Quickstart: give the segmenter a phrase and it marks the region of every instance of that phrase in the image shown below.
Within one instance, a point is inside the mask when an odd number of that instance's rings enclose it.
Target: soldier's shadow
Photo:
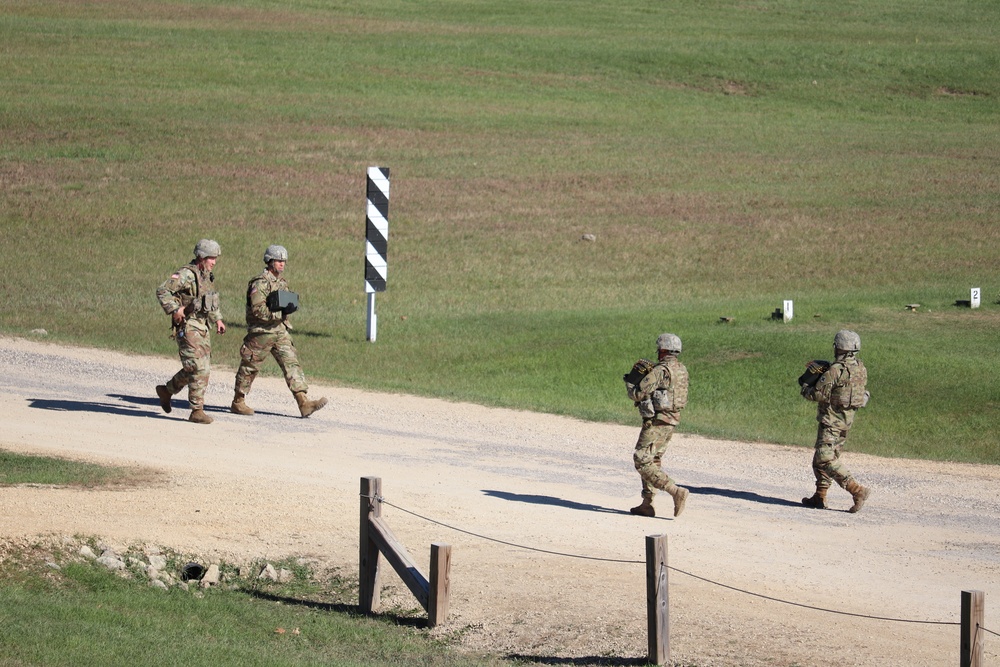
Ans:
[[[88,401],[78,401],[55,399],[30,398],[28,407],[46,410],[65,412],[88,412],[123,416],[147,418],[151,417],[164,418],[167,416],[160,413],[158,400],[153,400],[156,410],[148,410],[126,405]]]
[[[764,504],[797,507],[802,507],[801,502],[796,502],[781,498],[761,495],[750,491],[743,491],[713,487],[705,487],[689,486],[685,485],[691,494],[706,495],[714,495],[724,497],[750,501]]]
[[[494,490],[481,490],[485,495],[505,500],[561,507],[583,511],[630,515],[628,511],[604,507],[592,504],[580,503],[550,496],[527,494],[520,494]]]
[[[160,407],[159,399],[145,396],[133,396],[118,394],[108,394],[108,398],[115,398],[119,400],[138,405],[146,405],[153,406],[155,410],[160,416],[164,416]],[[300,419],[297,415],[293,415],[289,413],[281,413],[259,410],[255,409],[255,414],[266,416],[284,417]],[[173,409],[190,410],[190,405],[187,400],[174,397],[172,405]],[[216,406],[206,405],[203,411],[211,413],[231,413],[230,409],[226,406]]]
[[[315,338],[333,338],[333,335],[329,333],[293,328],[289,332],[293,337],[300,336]],[[236,329],[247,330],[247,325],[238,323],[234,323],[232,324],[227,324],[227,329]]]

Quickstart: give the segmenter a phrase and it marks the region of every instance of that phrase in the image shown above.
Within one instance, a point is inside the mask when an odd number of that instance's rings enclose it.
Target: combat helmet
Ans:
[[[266,263],[269,263],[274,260],[281,261],[288,261],[288,253],[285,247],[278,245],[271,245],[267,247],[262,260]]]
[[[194,255],[196,259],[217,257],[221,255],[221,247],[216,241],[208,239],[200,239],[197,243],[194,249]]]
[[[856,352],[860,351],[861,343],[860,336],[855,332],[848,330],[841,330],[835,335],[834,342],[834,349],[849,352]]]
[[[658,337],[656,342],[658,350],[664,350],[678,355],[682,349],[682,344],[681,340],[677,335],[670,333],[663,333]]]

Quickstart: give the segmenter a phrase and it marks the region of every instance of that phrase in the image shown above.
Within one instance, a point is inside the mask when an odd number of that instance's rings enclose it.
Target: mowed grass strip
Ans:
[[[108,486],[118,487],[155,483],[159,480],[159,474],[151,469],[107,466],[57,457],[26,455],[0,449],[0,487],[27,484],[91,488]]]
[[[846,326],[860,332],[874,397],[852,433],[851,448],[886,455],[1000,463],[990,427],[997,417],[1000,208],[1000,140],[996,3],[877,2],[818,6],[804,2],[547,3],[389,2],[28,2],[4,5],[0,18],[0,214],[6,253],[0,331],[21,335],[41,327],[55,340],[168,356],[175,352],[152,292],[204,236],[224,247],[217,271],[227,321],[239,325],[246,281],[261,269],[260,255],[270,242],[290,248],[289,278],[303,300],[295,338],[310,379],[634,423],[619,377],[638,356],[651,356],[656,334],[669,329],[683,336],[693,392],[681,429],[706,435],[808,445],[813,439],[812,407],[795,392],[794,381],[808,359],[829,357],[833,333]],[[365,168],[376,164],[392,168],[388,292],[379,295],[379,342],[366,343],[362,271]],[[217,365],[235,367],[240,330],[214,341]],[[767,319],[785,298],[795,300],[797,318],[785,325]],[[981,287],[984,305],[976,312],[953,305]]]
[[[122,576],[66,550],[71,540],[53,548],[43,543],[0,544],[0,618],[6,630],[0,634],[1,664],[52,667],[95,663],[145,665],[183,664],[192,666],[227,665],[293,666],[297,665],[380,666],[407,664],[446,667],[511,664],[495,657],[447,649],[447,640],[433,639],[420,631],[423,622],[406,609],[369,618],[357,613],[355,589],[338,577],[317,577],[309,568],[287,564],[296,573],[295,580],[281,584],[239,577],[234,567],[222,562],[224,584],[203,590],[195,581],[185,590],[173,584],[167,591],[151,586],[145,574],[135,567]],[[179,554],[169,554],[168,569],[176,573],[185,561]]]

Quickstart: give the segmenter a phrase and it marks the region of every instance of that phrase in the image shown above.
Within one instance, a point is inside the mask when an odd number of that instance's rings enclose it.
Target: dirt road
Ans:
[[[638,427],[592,424],[567,418],[315,385],[310,394],[329,396],[331,405],[307,420],[298,419],[295,403],[279,379],[260,378],[247,402],[259,412],[250,418],[230,414],[232,369],[215,369],[207,398],[214,425],[190,425],[181,400],[170,415],[161,413],[152,388],[170,377],[178,362],[0,337],[0,449],[162,470],[165,483],[125,490],[0,488],[0,531],[7,536],[94,534],[117,546],[150,544],[236,561],[294,555],[314,557],[356,577],[360,477],[381,476],[386,502],[434,520],[482,536],[535,549],[521,549],[451,529],[389,506],[382,516],[425,568],[431,541],[452,544],[452,599],[448,623],[436,630],[473,649],[545,658],[556,664],[580,664],[591,655],[630,665],[646,655],[644,537],[666,533],[669,543],[672,658],[683,665],[936,667],[958,663],[960,592],[971,588],[986,591],[986,628],[1000,632],[1000,467],[881,459],[848,452],[848,466],[875,491],[861,514],[848,515],[849,496],[835,487],[829,496],[835,511],[804,510],[798,500],[811,490],[810,450],[675,435],[664,467],[693,493],[681,518],[638,518],[626,512],[638,499],[638,482],[630,458]],[[415,606],[404,587],[388,569],[384,603]],[[987,664],[1000,661],[1000,637],[986,635]],[[670,499],[661,495],[656,507],[669,516]],[[869,616],[935,622],[930,624],[873,619]],[[763,596],[843,613],[792,606]]]

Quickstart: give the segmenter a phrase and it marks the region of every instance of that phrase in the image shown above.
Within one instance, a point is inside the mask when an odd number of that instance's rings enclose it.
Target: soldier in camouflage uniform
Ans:
[[[816,481],[816,489],[813,496],[801,499],[804,506],[819,509],[826,509],[826,493],[834,481],[851,494],[854,505],[847,511],[854,513],[860,511],[871,490],[858,483],[840,460],[840,454],[854,420],[856,411],[867,404],[869,397],[866,368],[856,354],[860,349],[861,342],[857,332],[842,330],[835,335],[834,344],[835,360],[814,385],[803,384],[801,394],[805,399],[818,402],[817,414],[818,430],[812,466]]]
[[[688,373],[685,367],[677,358],[682,348],[680,337],[665,332],[657,338],[658,361],[636,385],[626,379],[626,387],[628,395],[638,409],[643,420],[639,437],[635,447],[633,458],[634,465],[642,480],[642,504],[630,509],[631,514],[650,517],[656,516],[652,500],[659,489],[672,495],[674,505],[674,517],[680,516],[690,491],[677,485],[662,468],[661,461],[675,427],[679,422],[680,410],[686,406],[688,390]]]
[[[297,403],[302,417],[307,417],[327,404],[326,397],[311,401],[307,396],[308,387],[289,332],[293,328],[287,319],[293,310],[272,310],[268,303],[268,296],[273,293],[288,291],[288,284],[282,275],[288,259],[288,252],[282,245],[272,245],[267,248],[263,257],[266,267],[262,273],[248,282],[246,300],[246,312],[247,332],[240,351],[241,359],[235,382],[234,399],[231,406],[231,412],[242,415],[251,415],[255,413],[244,401],[269,352],[275,358],[284,375],[285,380]]]
[[[158,385],[155,389],[164,413],[171,413],[171,397],[187,386],[191,410],[189,421],[201,424],[210,424],[213,420],[204,411],[204,395],[209,381],[211,349],[210,331],[213,327],[220,335],[227,331],[220,312],[219,295],[215,288],[213,270],[222,248],[213,240],[201,239],[195,247],[193,260],[173,273],[157,290],[157,297],[163,309],[171,318],[182,367],[165,385]]]

